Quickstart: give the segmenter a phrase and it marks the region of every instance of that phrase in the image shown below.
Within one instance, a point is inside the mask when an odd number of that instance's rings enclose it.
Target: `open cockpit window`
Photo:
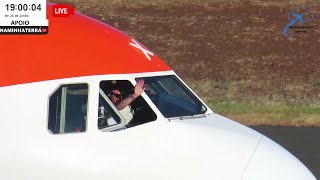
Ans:
[[[180,82],[178,78],[173,75],[163,76],[149,77],[143,78],[146,88],[145,92],[150,98],[160,111],[166,118],[170,118],[186,116],[192,116],[205,113],[207,109],[198,98],[194,96],[182,82]]]
[[[106,94],[100,88],[99,96],[99,100],[98,117],[98,129],[102,130],[103,129],[122,124],[122,122],[121,118],[117,115],[116,110],[115,108],[112,108],[111,103]]]
[[[68,85],[62,85],[50,96],[49,101],[49,114],[48,127],[49,131],[55,134],[59,134],[77,132],[82,132],[86,131],[87,108],[88,92],[88,84],[70,84]]]
[[[99,118],[98,128],[103,129],[110,126],[115,126],[119,124],[123,124],[127,128],[139,125],[156,120],[157,116],[156,115],[144,99],[140,96],[133,98],[134,91],[134,87],[130,81],[126,80],[109,80],[105,81],[101,81],[100,86],[99,111],[98,115],[105,118]],[[100,115],[102,111],[105,115]],[[119,115],[121,118],[120,120]]]

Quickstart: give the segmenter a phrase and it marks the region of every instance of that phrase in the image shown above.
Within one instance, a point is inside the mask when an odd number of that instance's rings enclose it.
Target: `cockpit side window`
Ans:
[[[101,129],[110,126],[108,120],[110,121],[112,127],[123,122],[126,128],[128,128],[139,125],[156,120],[157,116],[145,100],[140,96],[135,98],[131,96],[134,92],[134,87],[130,81],[126,80],[107,80],[100,82],[100,89],[103,91],[100,93],[99,104],[99,111],[100,109],[100,104],[107,103],[103,109],[108,110],[103,113],[107,114],[111,119],[105,118],[99,119],[99,123],[98,128]],[[129,100],[130,103],[126,106],[121,108],[117,106],[121,101],[125,101]],[[104,98],[101,94],[105,94],[108,100]],[[117,118],[118,117],[116,114],[120,115],[121,119]]]
[[[62,85],[50,96],[49,101],[49,110],[48,129],[51,133],[56,134],[73,133],[86,131],[87,125],[87,111],[88,89],[88,84],[70,84],[68,85]]]
[[[201,102],[199,99],[194,96],[182,82],[180,82],[178,78],[173,75],[169,75],[165,76],[145,77],[143,79],[145,83],[146,93],[152,101],[157,107],[163,115],[164,117],[169,118],[179,117],[186,116],[192,116],[205,113],[207,109]]]
[[[103,130],[103,129],[121,124],[122,122],[121,118],[116,114],[115,110],[110,104],[110,99],[108,102],[108,98],[105,93],[101,90],[100,91],[99,95],[99,99],[98,118],[98,128],[99,130]]]

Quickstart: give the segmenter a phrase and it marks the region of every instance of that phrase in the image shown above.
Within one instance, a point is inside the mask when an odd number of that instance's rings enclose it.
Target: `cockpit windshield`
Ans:
[[[163,115],[164,117],[169,118],[179,117],[186,116],[191,116],[199,114],[204,114],[207,109],[201,102],[198,98],[194,96],[176,76],[172,75],[166,76],[158,76],[154,77],[136,78],[139,79],[143,79],[145,83],[145,92],[157,107]]]

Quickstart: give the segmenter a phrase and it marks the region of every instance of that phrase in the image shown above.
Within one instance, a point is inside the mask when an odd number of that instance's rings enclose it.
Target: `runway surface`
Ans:
[[[282,127],[260,126],[252,126],[250,127],[270,138],[282,146],[289,151],[294,155],[307,166],[316,177],[318,179],[320,179],[320,127]]]

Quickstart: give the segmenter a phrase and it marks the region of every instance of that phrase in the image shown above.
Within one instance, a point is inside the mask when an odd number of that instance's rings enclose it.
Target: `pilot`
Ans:
[[[145,89],[143,86],[144,86],[144,82],[143,80],[139,80],[136,84],[134,89],[134,93],[123,99],[122,95],[118,89],[116,89],[112,90],[110,96],[111,100],[115,105],[121,114],[125,119],[127,125],[130,122],[133,117],[134,112],[130,105],[131,103],[143,93]]]

